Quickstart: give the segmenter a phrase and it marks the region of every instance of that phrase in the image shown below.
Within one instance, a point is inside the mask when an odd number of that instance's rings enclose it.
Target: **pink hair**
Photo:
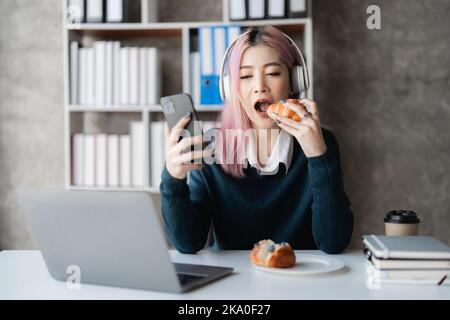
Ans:
[[[219,159],[223,170],[235,177],[241,178],[245,176],[244,171],[244,165],[238,162],[237,147],[238,140],[233,136],[233,141],[227,141],[227,130],[231,129],[235,130],[240,129],[244,132],[251,128],[251,123],[243,107],[240,102],[237,94],[239,86],[240,76],[240,66],[243,53],[250,47],[258,45],[266,45],[276,50],[279,54],[281,59],[290,70],[294,64],[301,64],[298,54],[290,42],[281,31],[274,27],[270,26],[252,27],[245,30],[235,43],[229,54],[227,70],[231,80],[231,94],[230,101],[226,101],[221,116],[221,126],[220,130],[222,139],[219,142],[217,153]],[[233,163],[229,163],[224,159],[228,159],[227,154],[228,151],[232,152]]]

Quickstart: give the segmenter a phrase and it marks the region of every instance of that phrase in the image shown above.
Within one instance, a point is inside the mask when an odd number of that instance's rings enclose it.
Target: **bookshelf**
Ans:
[[[228,20],[228,0],[222,0],[222,21],[168,22],[161,21],[155,22],[148,20],[149,15],[142,13],[141,22],[125,23],[67,23],[67,0],[65,0],[63,16],[64,66],[64,115],[65,129],[64,133],[65,149],[65,189],[76,190],[146,191],[155,194],[159,194],[159,185],[152,185],[150,175],[152,146],[150,142],[151,124],[156,121],[164,121],[163,115],[159,104],[113,104],[105,105],[91,104],[87,105],[71,104],[70,91],[70,45],[72,41],[78,41],[81,46],[93,46],[94,41],[120,41],[125,45],[155,47],[159,49],[166,60],[162,59],[162,69],[168,68],[170,73],[176,73],[180,75],[175,82],[162,75],[161,96],[183,92],[191,93],[190,76],[190,53],[198,35],[198,28],[208,26],[221,26],[238,25],[242,27],[269,25],[276,26],[293,38],[302,50],[306,59],[312,84],[313,80],[313,71],[311,1],[308,2],[308,13],[306,18],[297,18],[265,20],[232,21]],[[124,134],[129,133],[127,126],[128,121],[143,121],[143,137],[142,149],[144,172],[143,186],[93,186],[75,185],[73,180],[73,135],[79,133],[97,134],[101,133],[114,134]],[[199,113],[200,120],[219,121],[222,105],[196,105],[196,109]],[[155,0],[141,0],[141,8],[148,8],[146,2]],[[313,96],[313,90],[312,85],[308,93],[309,98]],[[178,61],[178,63],[168,63],[172,61]]]

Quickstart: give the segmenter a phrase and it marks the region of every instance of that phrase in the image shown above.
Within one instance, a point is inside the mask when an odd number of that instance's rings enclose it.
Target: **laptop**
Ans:
[[[33,237],[38,244],[50,274],[53,278],[66,282],[75,270],[79,270],[80,282],[140,289],[171,292],[184,292],[211,282],[232,273],[233,268],[203,265],[173,263],[170,258],[168,246],[159,217],[150,195],[145,192],[117,191],[70,191],[55,189],[18,189],[19,200],[29,220]]]

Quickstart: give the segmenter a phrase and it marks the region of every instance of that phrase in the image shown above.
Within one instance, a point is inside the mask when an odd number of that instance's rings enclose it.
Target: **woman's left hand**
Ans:
[[[307,99],[301,99],[299,104],[296,99],[290,99],[283,103],[283,105],[297,113],[297,115],[301,118],[301,122],[298,122],[289,118],[274,114],[269,112],[269,116],[277,122],[278,126],[292,135],[297,139],[307,157],[314,157],[322,155],[326,152],[327,148],[322,133],[317,105],[314,101]]]

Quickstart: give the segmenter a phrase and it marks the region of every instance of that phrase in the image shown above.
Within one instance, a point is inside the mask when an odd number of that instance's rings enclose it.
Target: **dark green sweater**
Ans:
[[[215,249],[240,249],[249,250],[260,240],[269,238],[277,242],[288,242],[296,249],[319,249],[327,253],[338,253],[343,251],[350,242],[353,226],[353,216],[348,198],[344,192],[340,165],[338,144],[330,131],[323,129],[327,152],[322,156],[307,158],[295,138],[292,161],[287,174],[284,164],[280,163],[278,172],[274,175],[259,175],[256,169],[249,166],[245,171],[247,177],[239,179],[224,172],[219,164],[206,165],[200,170],[190,171],[189,181],[173,178],[164,167],[160,189],[162,197],[161,204],[165,229],[170,240],[177,250],[183,253],[195,253],[205,247],[210,229],[212,230],[211,246]]]

